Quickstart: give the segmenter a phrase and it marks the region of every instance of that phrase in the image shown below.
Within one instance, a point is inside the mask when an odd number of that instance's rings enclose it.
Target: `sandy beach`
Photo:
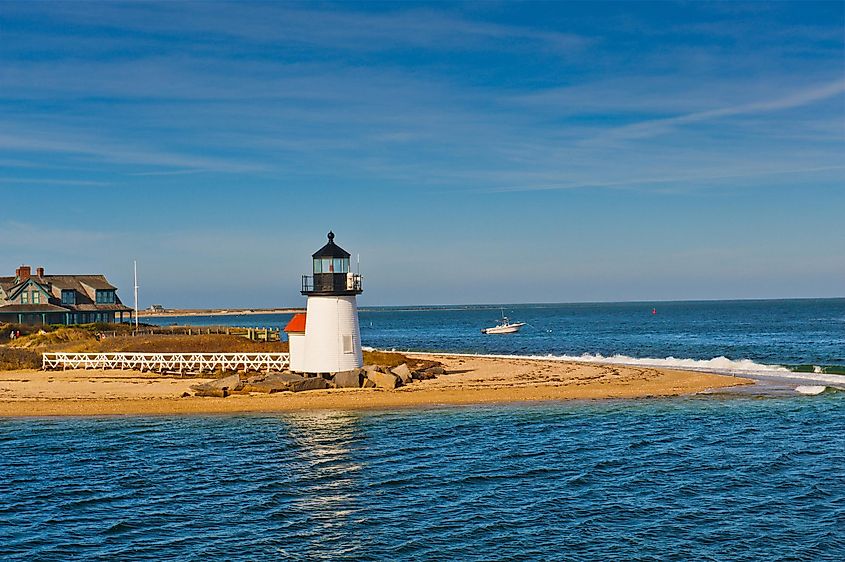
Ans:
[[[207,379],[162,377],[154,374],[127,371],[77,370],[44,372],[33,370],[0,372],[0,416],[57,416],[147,414],[191,414],[288,411],[319,409],[348,410],[555,400],[658,397],[698,393],[710,389],[750,384],[751,380],[713,374],[650,368],[522,359],[506,359],[441,355],[427,357],[442,361],[448,373],[432,380],[420,381],[392,391],[377,389],[338,389],[292,393],[238,395],[222,398],[181,397],[194,385]]]

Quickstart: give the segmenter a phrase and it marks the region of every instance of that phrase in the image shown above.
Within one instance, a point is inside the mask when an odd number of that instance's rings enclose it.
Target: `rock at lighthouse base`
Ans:
[[[195,391],[195,396],[206,397],[226,397],[230,394],[238,391],[243,387],[239,375],[235,374],[230,376],[222,378],[210,382],[191,386],[191,389]]]
[[[401,380],[403,384],[410,384],[412,381],[412,375],[410,369],[406,363],[403,363],[398,366],[392,369],[391,368],[391,373],[397,376]]]
[[[304,377],[291,373],[274,373],[267,375],[258,375],[249,379],[242,389],[244,393],[258,392],[265,393],[273,393],[287,391],[291,390],[292,383],[304,380]]]
[[[392,373],[384,373],[376,370],[367,368],[367,379],[371,381],[379,388],[394,389],[401,385],[400,378]]]
[[[360,388],[362,380],[361,372],[358,368],[353,370],[340,372],[334,374],[333,379],[336,388]]]
[[[290,390],[293,392],[297,392],[311,390],[316,390],[325,389],[329,387],[328,381],[321,377],[316,377],[312,378],[305,378],[299,381],[294,381],[290,383]]]

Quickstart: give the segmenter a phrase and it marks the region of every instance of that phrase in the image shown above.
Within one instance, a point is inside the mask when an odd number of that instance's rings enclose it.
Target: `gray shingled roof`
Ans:
[[[117,288],[110,284],[103,275],[46,275],[41,278],[48,283],[53,283],[54,286],[58,286],[63,289],[71,289],[82,290],[81,285],[86,285],[95,290],[116,290]]]
[[[50,304],[27,304],[23,305],[19,304],[12,304],[4,306],[0,306],[0,314],[9,313],[37,313],[44,312],[48,313],[59,312],[71,312],[69,309]]]
[[[113,311],[132,311],[133,309],[120,303],[113,304],[87,304],[67,305],[70,310],[84,312],[88,311],[106,311],[104,312]]]

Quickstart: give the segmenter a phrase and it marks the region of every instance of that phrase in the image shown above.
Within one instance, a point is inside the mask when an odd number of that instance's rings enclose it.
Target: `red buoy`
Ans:
[[[655,315],[657,313],[656,308],[653,308],[652,310],[652,314]]]

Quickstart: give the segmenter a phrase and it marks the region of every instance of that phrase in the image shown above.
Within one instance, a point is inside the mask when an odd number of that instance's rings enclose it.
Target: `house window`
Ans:
[[[40,304],[40,292],[36,291],[32,291],[31,300],[32,300],[32,304]]]
[[[21,293],[21,304],[29,304],[29,293],[25,291]]]
[[[62,305],[76,305],[76,290],[62,290]]]
[[[354,352],[353,337],[352,335],[342,335],[342,343],[343,353],[350,354]]]
[[[114,291],[105,290],[101,291],[99,289],[96,293],[96,304],[113,304],[115,301],[115,296]]]

